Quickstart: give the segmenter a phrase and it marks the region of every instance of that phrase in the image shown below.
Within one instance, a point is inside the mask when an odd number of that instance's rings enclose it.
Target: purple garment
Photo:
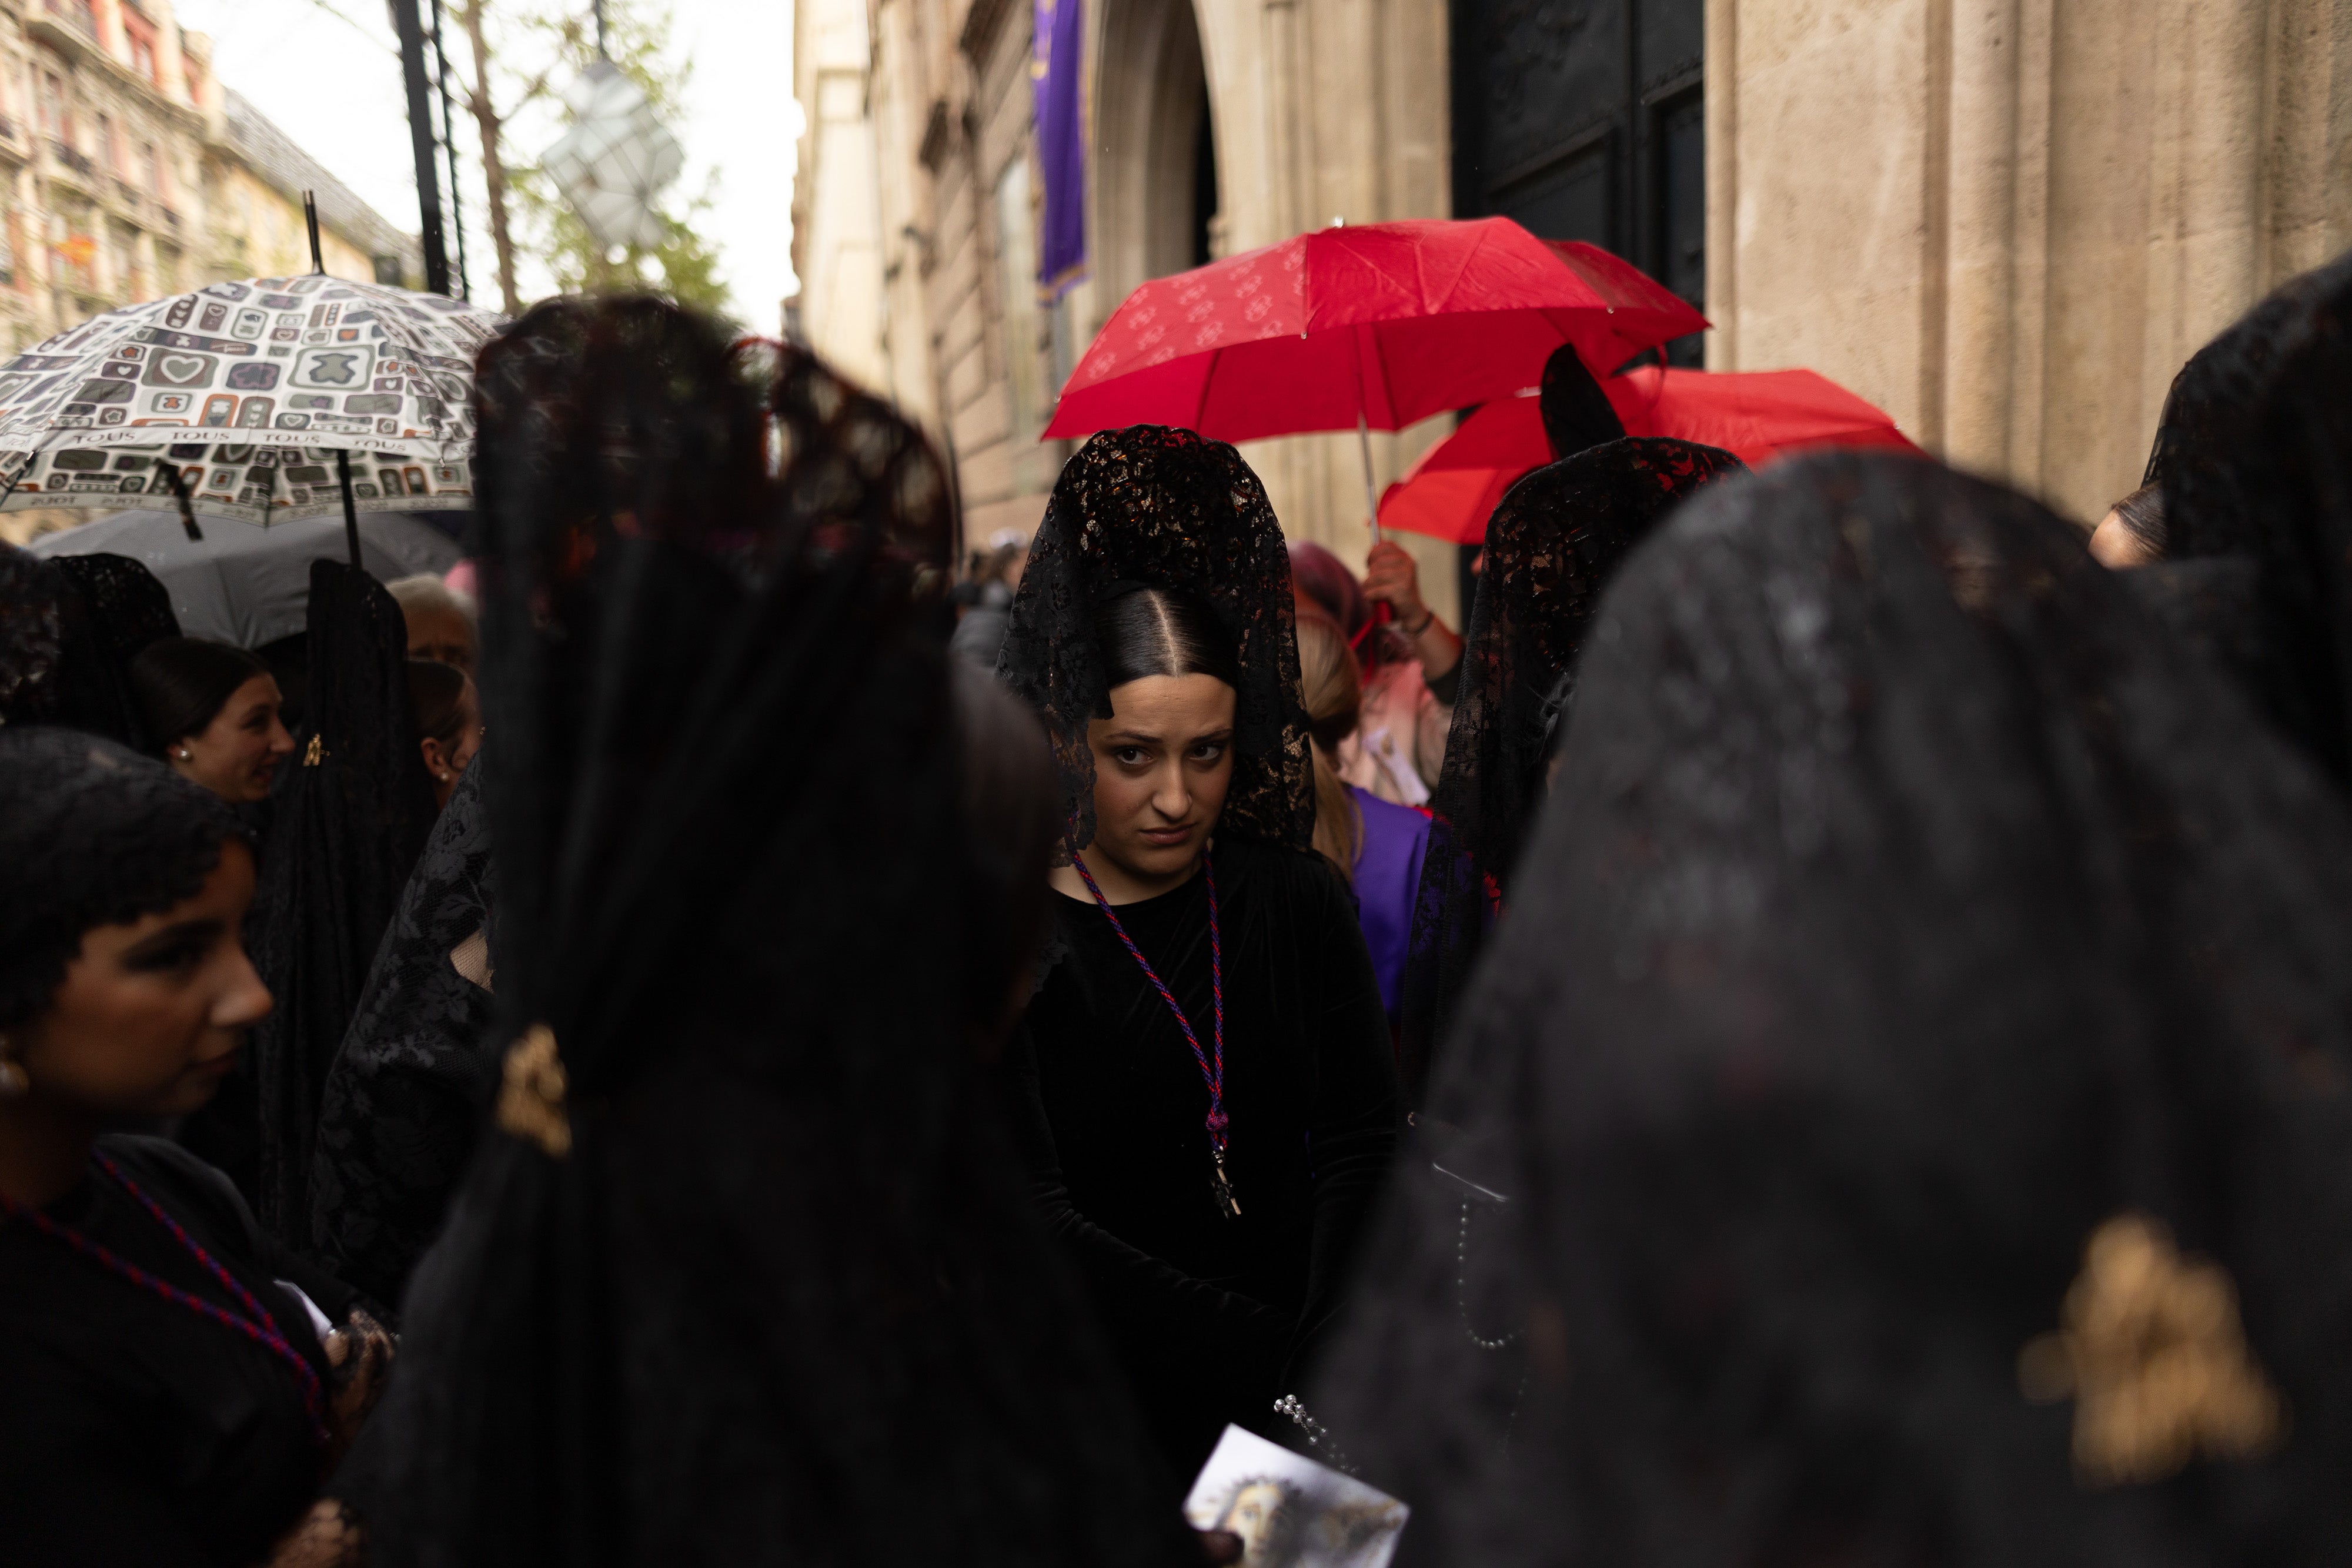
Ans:
[[[1082,0],[1034,0],[1033,44],[1034,112],[1044,192],[1038,281],[1043,298],[1053,300],[1086,276],[1086,131],[1083,114]]]
[[[1431,828],[1431,820],[1421,811],[1386,801],[1352,784],[1347,787],[1361,815],[1363,834],[1353,869],[1360,926],[1371,957],[1382,1002],[1393,1026],[1398,1017],[1400,988],[1409,946],[1412,912]]]

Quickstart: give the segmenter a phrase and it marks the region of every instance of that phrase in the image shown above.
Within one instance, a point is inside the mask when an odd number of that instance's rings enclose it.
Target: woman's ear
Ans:
[[[427,771],[436,780],[446,782],[452,771],[450,751],[437,737],[425,737],[420,742],[423,759]]]

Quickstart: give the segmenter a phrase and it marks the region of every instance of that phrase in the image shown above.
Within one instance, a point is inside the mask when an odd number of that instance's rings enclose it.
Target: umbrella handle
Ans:
[[[354,571],[363,570],[350,469],[348,451],[338,449],[337,455],[346,532],[349,563]]]
[[[163,476],[174,497],[186,536],[193,542],[203,542],[204,536],[194,517],[184,476],[179,465],[164,460],[158,460],[156,466]]]

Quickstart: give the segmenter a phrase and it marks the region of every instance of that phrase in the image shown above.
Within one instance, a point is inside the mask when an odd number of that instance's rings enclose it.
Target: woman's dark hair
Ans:
[[[238,688],[253,678],[270,674],[268,664],[250,652],[226,644],[196,638],[171,637],[152,643],[131,661],[130,678],[148,734],[158,747],[166,747],[184,737],[204,732]]]
[[[2160,558],[2165,554],[2166,538],[2165,511],[2161,482],[2146,484],[2116,502],[2111,509],[2136,541],[2154,558]]]
[[[457,743],[462,727],[464,693],[467,676],[454,666],[435,660],[411,659],[405,661],[406,684],[411,712],[419,739],[433,739],[449,747]]]
[[[236,819],[214,794],[114,741],[69,728],[11,725],[0,728],[0,883],[8,893],[0,902],[0,1029],[14,1027],[47,1010],[87,931],[170,909],[196,894],[219,861],[223,842],[245,834]]]
[[[1096,611],[1095,632],[1105,674],[1106,693],[1133,680],[1158,675],[1209,674],[1238,691],[1242,678],[1233,636],[1211,605],[1183,589],[1139,585],[1115,591]],[[1108,716],[1108,705],[1097,716]]]

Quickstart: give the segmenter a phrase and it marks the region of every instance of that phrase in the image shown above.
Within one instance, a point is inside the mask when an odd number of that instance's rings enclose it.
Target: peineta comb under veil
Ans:
[[[1416,897],[1402,1003],[1400,1065],[1409,1102],[1417,1103],[1528,832],[1547,794],[1546,768],[1573,695],[1576,663],[1603,590],[1623,559],[1675,507],[1702,487],[1747,470],[1736,456],[1711,447],[1667,438],[1626,438],[1619,434],[1528,474],[1505,495],[1489,521],[1479,587],[1469,622],[1443,768],[1430,804],[1434,821]],[[1606,434],[1607,402],[1570,350],[1561,350],[1546,375],[1547,423],[1556,440]]]
[[[1086,849],[1094,829],[1092,755],[1086,737],[1088,720],[1108,714],[1108,687],[1095,639],[1094,611],[1116,585],[1181,587],[1210,603],[1235,641],[1242,682],[1236,699],[1234,775],[1218,831],[1304,849],[1311,842],[1315,811],[1307,723],[1300,701],[1289,561],[1283,537],[1261,483],[1233,446],[1180,429],[1142,425],[1093,435],[1065,465],[1031,547],[997,664],[997,675],[1040,714],[1055,750],[1069,828],[1063,855]]]
[[[1840,455],[1799,460],[1696,499],[1627,564],[1601,605],[1557,781],[1364,1269],[1362,1293],[1313,1407],[1368,1479],[1413,1504],[1398,1563],[1675,1568],[1769,1563],[2092,1568],[2340,1561],[2352,1462],[2352,821],[2320,774],[2083,551],[2078,533],[2029,500],[1916,459]],[[2162,1463],[2129,1482],[2079,1471],[2090,1413],[2021,1376],[2022,1352],[2063,1326],[2093,1238],[2147,1217],[2226,1289],[2208,1288],[2200,1333],[2276,1391],[2286,1415],[2231,1442],[2145,1406]]]
[[[1131,1410],[1037,1221],[974,1073],[970,878],[942,613],[956,526],[944,470],[915,430],[796,350],[740,346],[674,306],[631,299],[541,305],[484,350],[480,362],[479,519],[491,835],[499,879],[492,967],[503,1061],[496,1110],[439,1239],[414,1276],[395,1384],[333,1491],[361,1516],[372,1564],[855,1564],[1177,1563],[1186,1546]]]

